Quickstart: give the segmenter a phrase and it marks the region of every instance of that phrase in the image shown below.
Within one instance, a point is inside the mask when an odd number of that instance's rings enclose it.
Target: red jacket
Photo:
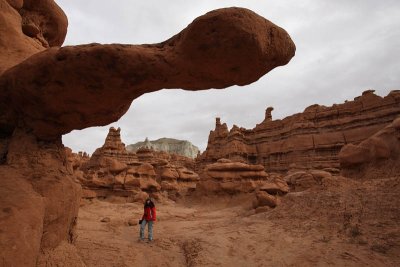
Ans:
[[[146,220],[147,221],[156,221],[156,209],[155,207],[149,208],[151,207],[145,207],[144,209],[144,213],[142,217],[142,219]]]

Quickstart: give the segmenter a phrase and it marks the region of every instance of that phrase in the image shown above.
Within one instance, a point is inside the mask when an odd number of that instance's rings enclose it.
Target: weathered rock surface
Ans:
[[[241,8],[227,8],[212,11],[196,19],[183,31],[163,43],[148,45],[122,45],[118,44],[106,45],[94,44],[48,49],[34,55],[25,61],[4,72],[0,78],[1,93],[0,98],[8,100],[1,111],[6,120],[1,121],[9,128],[15,127],[17,121],[23,121],[28,128],[32,129],[34,134],[41,139],[51,140],[74,129],[81,129],[92,126],[106,125],[120,118],[128,109],[133,99],[143,94],[166,88],[180,88],[190,90],[198,90],[214,88],[223,88],[233,85],[245,85],[255,81],[275,67],[287,64],[294,55],[295,47],[286,31],[249,10]]]
[[[370,177],[371,171],[375,174],[377,171],[381,174],[376,175],[376,178],[382,178],[385,176],[397,176],[400,172],[400,116],[390,124],[357,145],[353,144],[348,144],[342,148],[339,154],[340,164],[344,175],[360,177],[368,175]]]
[[[272,192],[283,194],[288,193],[288,188],[284,180],[278,181],[278,178],[273,179],[264,171],[264,167],[261,165],[251,165],[239,162],[235,162],[225,159],[220,159],[217,163],[211,164],[205,168],[204,172],[200,173],[201,178],[195,190],[201,194],[229,194],[248,193],[253,192],[257,189],[261,189]]]
[[[121,130],[120,128],[116,129],[113,127],[111,127],[107,136],[105,142],[101,148],[96,149],[92,156],[90,157],[89,166],[92,164],[97,166],[103,158],[107,158],[117,160],[118,162],[128,164],[132,162],[136,162],[138,159],[135,153],[130,153],[126,150],[125,145],[121,140],[120,132]]]
[[[307,189],[311,188],[317,185],[321,185],[322,184],[324,179],[327,179],[332,178],[332,174],[328,172],[319,170],[305,170],[307,171],[302,171],[290,172],[283,178],[291,188],[291,191],[303,191]]]
[[[53,0],[43,0],[39,1],[29,0],[0,0],[0,25],[3,25],[0,29],[0,75],[6,70],[18,64],[32,55],[44,50],[49,47],[54,47],[61,46],[65,38],[67,30],[67,18],[64,13]]]
[[[149,141],[146,137],[145,141],[129,145],[126,147],[127,151],[136,152],[139,148],[143,147],[147,147],[152,149],[156,151],[163,151],[171,154],[175,154],[191,158],[195,158],[198,155],[199,151],[198,147],[194,146],[191,142],[184,140],[180,140],[169,138],[161,138],[157,140]]]
[[[79,266],[83,264],[73,247],[75,226],[78,211],[81,187],[75,180],[85,178],[77,162],[74,169],[61,142],[61,135],[76,129],[108,124],[120,118],[127,110],[133,100],[145,93],[167,88],[181,88],[189,90],[198,90],[248,84],[255,81],[274,68],[288,63],[295,53],[295,47],[288,34],[282,29],[251,11],[240,8],[230,8],[213,11],[197,19],[180,33],[160,44],[144,45],[107,45],[93,44],[60,48],[65,38],[67,27],[67,18],[53,0],[0,0],[0,155],[1,195],[0,209],[3,213],[1,223],[0,238],[2,264],[6,266],[54,266],[62,264],[69,266]],[[128,173],[131,162],[120,162],[121,157],[116,161],[106,159],[98,161],[99,169],[107,167],[109,172],[95,172],[98,184],[109,186],[105,181],[114,179],[114,184],[121,187],[122,181],[121,173]],[[145,176],[152,177],[151,168],[143,163]],[[150,181],[138,186],[147,188],[157,185]]]
[[[275,208],[278,204],[279,199],[275,196],[273,196],[264,191],[258,191],[260,192],[256,192],[254,201],[253,202],[253,208],[266,207]]]
[[[81,190],[80,185],[74,179],[72,167],[68,162],[65,150],[61,143],[61,139],[56,143],[37,143],[35,136],[19,131],[15,131],[9,145],[6,164],[0,165],[0,209],[3,213],[0,223],[0,228],[8,231],[0,231],[0,242],[1,246],[0,255],[3,266],[35,266],[40,253],[50,256],[62,242],[72,244],[75,239],[75,227]]]
[[[127,151],[125,146],[121,139],[120,132],[120,128],[116,129],[111,127],[105,141],[104,145],[96,150],[90,158],[83,163],[73,154],[69,161],[77,165],[76,161],[80,162],[79,168],[75,169],[75,173],[83,187],[83,197],[88,198],[114,196],[112,195],[130,197],[132,201],[140,201],[144,200],[143,193],[149,194],[154,197],[159,191],[165,191],[170,198],[175,199],[184,195],[190,190],[194,190],[200,177],[193,171],[194,167],[194,160],[186,157],[165,152],[155,151],[150,148],[144,147],[139,148],[136,152]]]
[[[87,164],[87,163],[90,159],[89,155],[85,152],[79,151],[81,152],[75,153],[71,151],[73,150],[67,147],[65,149],[66,156],[71,167],[75,170],[79,169],[82,165]]]
[[[234,125],[231,130],[217,118],[215,130],[210,132],[207,149],[196,159],[200,170],[207,165],[214,162],[221,158],[227,158],[236,161],[263,165],[267,172],[286,172],[290,169],[290,165],[294,164],[301,169],[328,169],[332,170],[340,168],[338,153],[344,145],[351,143],[358,144],[389,124],[400,114],[400,91],[393,91],[384,97],[376,96],[371,89],[364,92],[361,96],[342,104],[336,104],[330,107],[315,105],[306,108],[304,112],[287,117],[282,120],[272,120],[271,107],[266,110],[266,119],[251,130],[240,128]]]

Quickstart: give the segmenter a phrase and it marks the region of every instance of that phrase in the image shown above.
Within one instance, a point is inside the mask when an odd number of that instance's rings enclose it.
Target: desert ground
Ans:
[[[364,181],[351,180],[339,176],[325,182],[320,186],[301,192],[293,192],[281,198],[281,203],[274,209],[253,210],[251,205],[252,195],[204,197],[200,200],[196,198],[189,198],[176,202],[164,200],[157,203],[158,219],[154,227],[154,242],[139,242],[139,225],[136,224],[142,213],[142,203],[128,203],[122,198],[83,200],[79,212],[76,246],[79,254],[87,266],[255,266],[400,266],[399,190],[399,178],[375,179]],[[107,222],[100,222],[106,217],[111,219]]]

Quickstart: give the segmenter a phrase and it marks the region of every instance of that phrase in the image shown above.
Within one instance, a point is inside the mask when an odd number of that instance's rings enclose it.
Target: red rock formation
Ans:
[[[120,132],[120,128],[116,129],[113,127],[111,127],[107,136],[105,142],[102,147],[95,150],[88,163],[89,167],[91,165],[97,166],[102,158],[111,158],[116,160],[122,163],[128,164],[132,162],[137,162],[138,158],[135,153],[131,153],[126,150],[125,145],[121,140]]]
[[[105,141],[104,145],[96,150],[90,159],[80,165],[75,173],[83,187],[83,198],[106,197],[112,195],[129,197],[140,200],[143,198],[138,196],[145,192],[153,196],[158,192],[165,191],[171,199],[175,199],[186,194],[190,189],[194,190],[199,177],[196,173],[193,172],[194,160],[183,156],[156,151],[145,147],[140,148],[137,152],[128,152],[121,140],[120,133],[120,128],[116,129],[111,127]],[[71,154],[70,161],[77,165],[75,155]]]
[[[291,188],[291,191],[303,191],[317,185],[321,185],[323,180],[324,179],[328,179],[332,177],[332,174],[328,172],[319,170],[308,170],[304,171],[300,171],[290,172],[283,178]]]
[[[277,193],[284,194],[288,192],[288,187],[284,181],[276,178],[269,177],[262,165],[250,165],[243,163],[235,162],[225,159],[221,159],[214,163],[209,165],[205,168],[204,172],[200,174],[201,178],[195,190],[200,194],[208,194],[212,195],[217,194],[228,194],[249,193],[261,189],[270,193]]]
[[[76,176],[67,158],[67,153],[61,143],[61,135],[73,130],[98,125],[105,125],[117,120],[125,113],[134,99],[145,93],[167,88],[181,88],[189,90],[197,90],[213,88],[224,88],[234,84],[243,85],[253,82],[275,67],[286,64],[294,55],[295,47],[288,34],[282,29],[247,9],[233,8],[216,10],[198,18],[183,31],[161,44],[145,45],[104,45],[94,44],[59,48],[65,37],[67,26],[66,16],[53,0],[0,0],[0,170],[1,210],[6,213],[0,222],[2,230],[0,234],[1,254],[2,264],[6,266],[30,266],[41,265],[52,266],[61,263],[70,266],[77,266],[77,262],[63,257],[59,251],[74,240],[74,231],[80,196],[80,186],[75,182]],[[117,181],[116,175],[119,171],[128,173],[129,168],[123,169],[124,164],[106,157],[100,163],[101,168],[107,167]],[[151,177],[151,168],[143,164],[141,171]],[[103,172],[107,180],[111,177]]]
[[[342,148],[339,154],[340,163],[344,176],[363,178],[369,177],[382,178],[385,176],[391,177],[400,175],[400,116],[390,124],[357,145],[349,144]]]
[[[314,105],[306,108],[304,112],[287,117],[282,120],[272,120],[271,108],[267,108],[265,120],[253,129],[249,130],[235,126],[228,132],[226,124],[221,124],[218,117],[215,130],[210,132],[207,149],[197,160],[198,166],[201,170],[208,164],[215,162],[221,158],[227,158],[236,161],[263,165],[267,172],[287,172],[291,164],[303,169],[312,169],[339,168],[339,162],[338,153],[345,144],[352,143],[358,144],[388,124],[400,114],[400,91],[393,91],[384,97],[376,96],[371,89],[351,101],[329,107]]]
[[[167,88],[180,88],[190,90],[198,90],[214,88],[223,88],[233,85],[245,85],[255,81],[275,67],[287,64],[294,55],[295,47],[288,34],[282,29],[251,11],[240,8],[228,8],[210,12],[196,19],[183,31],[166,41],[159,44],[134,46],[130,45],[103,45],[95,44],[48,49],[31,57],[27,60],[4,72],[0,79],[0,85],[3,89],[1,98],[8,98],[5,108],[8,127],[15,127],[15,120],[23,121],[40,139],[51,140],[74,129],[81,129],[92,126],[106,125],[120,118],[128,109],[133,99],[145,93]]]
[[[32,55],[44,50],[49,47],[54,47],[61,46],[65,38],[67,30],[67,18],[62,10],[55,4],[53,0],[43,0],[39,1],[29,0],[0,0],[0,25],[3,25],[0,29],[0,74],[6,70],[18,64]]]
[[[87,164],[87,163],[90,159],[89,155],[85,152],[83,152],[73,153],[71,149],[66,147],[65,150],[66,156],[71,167],[75,170],[79,169],[81,166]]]
[[[75,180],[72,168],[66,156],[65,149],[61,143],[61,138],[56,142],[38,142],[35,136],[21,131],[15,131],[8,147],[7,159],[6,164],[0,165],[0,192],[0,207],[2,211],[6,212],[0,221],[0,229],[8,229],[0,232],[1,256],[3,266],[36,266],[36,262],[47,254],[52,254],[52,251],[64,242],[73,243],[76,237],[74,233],[79,204],[81,187]]]
[[[259,191],[255,194],[255,198],[253,202],[253,208],[258,209],[262,207],[267,207],[274,208],[278,205],[279,199],[275,196],[273,196],[264,191]]]

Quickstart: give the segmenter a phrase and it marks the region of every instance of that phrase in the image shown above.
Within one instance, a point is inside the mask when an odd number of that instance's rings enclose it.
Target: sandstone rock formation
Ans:
[[[260,191],[255,194],[255,198],[253,202],[253,208],[254,208],[261,210],[259,208],[263,207],[267,207],[274,208],[278,205],[278,198],[275,196],[273,196],[264,191]]]
[[[336,169],[340,168],[338,153],[344,145],[351,143],[358,144],[389,124],[400,114],[400,91],[396,90],[392,91],[385,97],[376,96],[370,89],[352,101],[348,101],[342,104],[336,104],[330,107],[315,105],[306,108],[303,113],[299,113],[280,120],[272,120],[271,107],[266,110],[266,116],[264,121],[253,129],[249,130],[234,125],[230,131],[225,123],[221,124],[220,119],[217,117],[215,130],[210,132],[207,148],[198,159],[199,170],[223,157],[235,161],[263,165],[267,172],[287,172],[294,163],[299,169]]]
[[[0,25],[3,25],[0,29],[0,75],[6,70],[18,64],[32,55],[42,51],[47,48],[61,46],[65,38],[67,30],[67,18],[64,13],[53,0],[43,0],[39,1],[29,0],[0,0],[0,7],[1,11],[0,16]]]
[[[245,85],[255,81],[275,67],[287,64],[294,55],[295,47],[288,34],[282,29],[247,9],[237,8],[228,8],[210,12],[196,19],[183,31],[166,41],[158,44],[146,45],[106,45],[94,44],[48,49],[34,55],[27,60],[5,71],[0,78],[1,98],[9,100],[3,104],[1,124],[12,130],[17,125],[16,121],[21,121],[40,139],[51,140],[74,129],[81,129],[92,126],[106,125],[120,118],[128,109],[133,99],[145,93],[167,88],[180,88],[190,90],[198,90],[214,88],[223,88],[233,85]],[[20,31],[21,24],[14,23],[11,30]],[[17,12],[13,10],[15,19],[21,20]],[[49,0],[43,2],[54,2]]]
[[[63,260],[50,256],[61,244],[64,249],[71,248],[63,243],[73,243],[75,239],[75,228],[78,212],[81,187],[75,180],[73,170],[67,159],[64,147],[61,143],[61,138],[56,142],[38,142],[35,136],[16,129],[10,141],[5,164],[0,165],[0,191],[0,209],[3,213],[0,223],[0,228],[7,231],[0,231],[0,240],[1,248],[0,255],[3,266],[36,266],[36,262],[43,262],[43,267],[48,264],[42,257],[48,257],[55,260]]]
[[[167,152],[171,154],[175,154],[180,155],[191,158],[194,158],[198,155],[199,151],[198,147],[194,146],[191,142],[184,140],[180,140],[169,138],[161,138],[157,140],[150,141],[146,138],[144,142],[139,142],[126,146],[126,150],[136,152],[139,148],[144,147],[151,148],[156,151],[163,151]]]
[[[69,164],[72,168],[75,171],[79,169],[82,165],[87,164],[87,163],[90,159],[89,155],[85,152],[80,152],[76,153],[72,152],[72,149],[65,147],[66,158],[67,158]]]
[[[106,137],[104,145],[100,148],[96,149],[92,156],[91,156],[89,164],[93,164],[97,165],[101,157],[107,158],[111,158],[116,160],[121,163],[129,164],[130,162],[139,160],[138,159],[135,153],[130,153],[127,151],[124,143],[122,143],[120,134],[121,128],[116,129],[113,127],[111,127]]]
[[[197,185],[196,191],[202,194],[208,194],[212,195],[217,194],[228,194],[249,193],[260,190],[273,194],[280,194],[282,195],[288,193],[288,187],[284,180],[275,177],[271,177],[264,171],[264,167],[261,165],[250,165],[243,163],[235,162],[225,159],[221,159],[214,163],[209,165],[205,168],[204,172],[200,174],[201,179]]]
[[[283,178],[291,188],[291,191],[303,191],[317,185],[321,185],[323,180],[324,179],[328,179],[332,177],[332,174],[328,172],[319,170],[307,170],[305,171],[298,171],[290,173],[290,172]]]
[[[347,176],[363,177],[364,178],[369,177],[382,178],[386,176],[391,177],[400,175],[400,116],[390,124],[357,145],[349,144],[342,148],[339,154],[339,159],[343,174]]]
[[[127,151],[125,146],[121,139],[120,132],[120,128],[116,129],[111,127],[105,141],[104,145],[96,150],[90,158],[85,163],[81,163],[78,169],[75,168],[75,173],[83,187],[83,197],[88,198],[114,196],[118,196],[129,197],[131,201],[142,200],[148,196],[159,197],[158,193],[163,192],[169,197],[175,200],[176,198],[184,195],[190,190],[194,190],[199,177],[193,170],[194,166],[194,160],[183,156],[156,151],[146,147],[142,147],[135,152]],[[76,164],[76,155],[68,160]]]
[[[61,141],[61,135],[76,129],[99,125],[105,125],[117,120],[125,113],[134,99],[145,93],[165,88],[181,88],[189,90],[198,90],[248,84],[255,81],[275,67],[288,63],[295,53],[295,47],[289,36],[284,30],[249,10],[240,8],[231,8],[216,10],[198,18],[180,33],[162,43],[149,45],[107,45],[93,44],[60,48],[66,35],[67,23],[66,16],[53,0],[0,0],[0,126],[0,175],[5,179],[0,180],[2,220],[0,236],[1,256],[2,264],[6,266],[53,266],[62,263],[69,266],[77,266],[76,258],[70,257],[62,258],[60,250],[71,248],[75,237],[74,232],[80,197],[80,187],[75,181],[76,177]],[[120,170],[122,166],[106,160],[104,164],[115,167],[114,171]],[[64,255],[76,254],[73,249]]]

